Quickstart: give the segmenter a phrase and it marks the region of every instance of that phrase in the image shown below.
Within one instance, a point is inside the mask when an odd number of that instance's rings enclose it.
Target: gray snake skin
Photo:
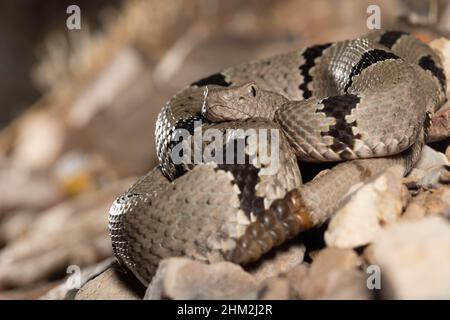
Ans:
[[[150,282],[161,259],[172,256],[186,256],[206,262],[228,260],[242,264],[254,261],[273,248],[303,231],[325,222],[336,210],[351,187],[394,164],[402,164],[408,173],[421,150],[429,124],[429,118],[446,100],[446,81],[440,59],[428,46],[408,34],[397,31],[379,31],[357,39],[313,46],[301,50],[235,66],[193,83],[174,96],[162,109],[157,121],[156,140],[160,165],[144,176],[113,203],[109,215],[109,227],[115,257],[145,284]],[[313,162],[343,161],[327,173],[303,185],[297,159]],[[265,129],[268,137],[264,147],[244,133],[249,131]],[[212,146],[216,147],[211,158],[192,164],[192,158]],[[173,161],[173,155],[181,142],[193,152],[177,153],[184,159],[181,163]],[[278,152],[277,169],[273,172],[264,171],[274,164],[275,158],[263,156],[268,150]],[[242,146],[232,157],[233,162],[223,161],[229,146]],[[200,134],[216,128],[220,139],[206,139]],[[195,140],[198,133],[203,139]]]

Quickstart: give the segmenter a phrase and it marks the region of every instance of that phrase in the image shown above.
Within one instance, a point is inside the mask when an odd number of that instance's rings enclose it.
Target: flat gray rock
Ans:
[[[450,299],[450,223],[445,219],[438,217],[429,217],[431,218],[416,219],[399,223],[385,229],[373,245],[373,261],[380,267],[381,273],[383,298],[394,299]]]
[[[245,271],[238,265],[228,262],[222,262],[211,264],[206,264],[186,258],[169,258],[164,260],[160,263],[155,276],[147,289],[144,299],[148,300],[169,299],[235,299],[243,297],[256,289],[256,281],[254,277]]]

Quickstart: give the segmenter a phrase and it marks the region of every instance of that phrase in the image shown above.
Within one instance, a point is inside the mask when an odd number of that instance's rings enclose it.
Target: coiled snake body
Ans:
[[[405,166],[405,174],[414,163],[422,147],[429,117],[445,101],[446,81],[440,59],[428,46],[406,33],[395,31],[379,31],[357,39],[314,46],[302,50],[232,67],[194,83],[173,97],[163,108],[158,119],[156,133],[157,149],[160,165],[143,177],[112,205],[108,221],[115,256],[145,284],[149,283],[160,260],[170,256],[187,256],[210,262],[226,259],[243,264],[256,260],[266,252],[302,231],[321,224],[333,214],[352,185],[365,180],[396,162]],[[183,131],[194,137],[199,130],[217,129],[223,139],[214,140],[219,151],[241,143],[244,162],[223,163],[210,159],[194,166],[187,161],[180,163],[173,161],[173,152],[179,145],[178,137]],[[277,171],[262,173],[274,163],[262,158],[261,146],[237,129],[268,130],[268,150],[277,138]],[[297,159],[316,162],[350,160],[340,163],[329,172],[302,186]],[[198,148],[206,149],[214,139],[204,139],[197,145],[186,139],[193,152],[186,159],[191,159]],[[231,157],[235,160],[240,156],[238,152]]]

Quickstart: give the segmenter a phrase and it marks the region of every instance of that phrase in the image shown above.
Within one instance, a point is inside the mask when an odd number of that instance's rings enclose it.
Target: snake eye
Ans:
[[[253,86],[250,86],[250,92],[253,97],[256,97],[256,90],[255,86],[251,85]]]
[[[239,97],[239,102],[244,102],[245,100],[246,99],[242,96]]]

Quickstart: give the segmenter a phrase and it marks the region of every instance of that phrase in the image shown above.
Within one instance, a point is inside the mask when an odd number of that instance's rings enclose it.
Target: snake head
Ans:
[[[205,92],[205,101],[202,110],[202,115],[211,121],[215,122],[237,120],[244,120],[253,117],[258,104],[259,90],[254,82],[248,82],[241,85],[231,86],[233,87],[206,89]]]

